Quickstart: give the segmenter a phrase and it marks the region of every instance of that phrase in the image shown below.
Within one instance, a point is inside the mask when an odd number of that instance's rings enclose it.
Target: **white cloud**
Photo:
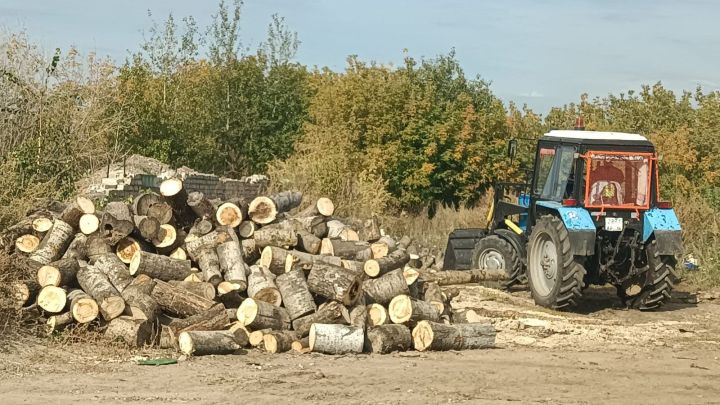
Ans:
[[[532,91],[518,94],[522,97],[533,98],[543,98],[544,96],[544,94],[534,90]]]

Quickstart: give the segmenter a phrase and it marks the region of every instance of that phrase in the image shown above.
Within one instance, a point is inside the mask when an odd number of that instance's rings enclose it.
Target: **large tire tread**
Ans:
[[[649,266],[646,283],[638,297],[634,302],[641,311],[654,310],[661,307],[671,299],[671,293],[675,285],[680,279],[675,271],[676,261],[674,256],[660,255],[657,251],[657,243],[655,239],[647,246],[648,264]]]
[[[473,268],[479,268],[477,261],[482,250],[490,248],[501,252],[505,258],[506,269],[505,269],[508,279],[502,283],[502,287],[509,288],[514,285],[526,283],[524,267],[515,248],[506,240],[497,235],[490,235],[481,239],[478,243],[473,254]]]

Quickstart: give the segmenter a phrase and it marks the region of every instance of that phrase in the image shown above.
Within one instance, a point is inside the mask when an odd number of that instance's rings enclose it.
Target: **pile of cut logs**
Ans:
[[[440,286],[473,281],[494,276],[481,272],[426,272],[408,237],[396,240],[382,233],[377,218],[362,221],[334,218],[334,204],[329,198],[321,198],[301,210],[302,196],[300,192],[287,192],[246,200],[212,201],[199,192],[187,193],[180,179],[167,179],[161,185],[159,194],[147,192],[137,195],[132,202],[110,202],[99,212],[92,201],[79,195],[68,204],[55,203],[48,209],[32,210],[24,220],[0,233],[0,247],[12,256],[12,266],[29,276],[13,285],[13,297],[18,307],[34,309],[46,319],[50,334],[85,323],[101,331],[112,340],[120,340],[134,347],[149,345],[175,348],[188,355],[236,353],[242,347],[256,347],[271,353],[290,351],[334,354],[367,352],[382,353],[405,350],[456,350],[492,347],[496,336],[493,326],[479,322],[473,311],[453,311],[450,302],[459,291]]]

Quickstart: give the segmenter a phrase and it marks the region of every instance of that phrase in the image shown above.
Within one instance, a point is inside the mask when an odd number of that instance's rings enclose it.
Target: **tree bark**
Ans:
[[[45,286],[40,291],[37,298],[37,305],[44,310],[50,313],[58,314],[65,308],[67,299],[65,290],[59,287],[53,286]]]
[[[70,312],[65,313],[56,315],[49,316],[47,322],[47,334],[51,335],[55,332],[61,331],[74,324],[75,320]]]
[[[99,314],[99,306],[95,300],[83,291],[79,289],[71,290],[67,295],[67,300],[70,304],[69,305],[70,313],[76,322],[82,324],[90,322],[98,318]]]
[[[122,239],[130,235],[135,226],[128,205],[123,202],[111,202],[106,205],[101,222],[101,233],[109,245],[115,245]]]
[[[178,344],[181,352],[186,355],[195,355],[193,356],[230,354],[234,353],[244,346],[240,340],[242,335],[239,335],[230,331],[221,330],[219,331],[196,331],[182,332],[178,337]]]
[[[131,347],[136,348],[142,347],[152,343],[153,330],[152,325],[144,320],[140,319],[135,319],[129,316],[121,316],[114,319],[109,323],[105,333],[106,338],[113,340],[121,340]]]
[[[309,337],[305,337],[300,339],[296,340],[291,343],[291,350],[295,352],[303,354],[311,352],[309,348]]]
[[[288,250],[273,246],[266,246],[262,251],[259,261],[259,265],[265,267],[272,273],[276,275],[284,274],[287,270],[286,266],[287,258],[290,253]]]
[[[302,229],[308,232],[321,239],[327,237],[328,233],[327,218],[320,216],[311,216],[307,217],[299,216],[290,220],[296,230]]]
[[[309,342],[309,346],[312,351],[331,354],[362,353],[364,345],[364,332],[362,328],[347,325],[333,324],[325,324],[315,323],[310,327]]]
[[[218,330],[223,330],[230,324],[230,320],[225,309],[222,304],[217,304],[212,307],[198,314],[182,319],[173,319],[168,325],[176,337],[183,332],[201,330],[207,331]]]
[[[61,257],[70,243],[74,235],[73,227],[60,219],[56,219],[52,227],[42,240],[38,248],[30,255],[30,259],[43,265],[53,262]]]
[[[350,325],[361,328],[365,331],[368,326],[368,307],[364,305],[357,305],[353,307],[349,314],[350,322],[349,320]]]
[[[378,278],[374,279],[365,280],[362,287],[369,302],[386,305],[395,297],[399,295],[409,295],[409,290],[402,269],[397,269]]]
[[[291,331],[271,331],[263,335],[263,342],[266,353],[281,353],[291,350],[291,346],[296,337],[295,333]]]
[[[120,261],[125,264],[129,264],[136,252],[140,251],[153,252],[156,250],[145,241],[136,239],[132,237],[126,237],[119,241],[115,248],[115,252]]]
[[[301,252],[293,249],[286,258],[285,269],[286,273],[294,268],[299,267],[309,271],[312,268],[313,264],[317,262],[329,264],[337,266],[342,266],[342,259],[334,256],[314,255],[305,252]]]
[[[164,281],[156,280],[155,286],[152,290],[151,296],[154,298],[163,311],[176,316],[182,317],[186,317],[198,314],[210,308],[217,303],[211,300],[192,293],[180,287],[174,287]]]
[[[433,350],[437,351],[448,350],[465,350],[489,348],[494,348],[496,332],[492,325],[480,324],[475,323],[448,325],[427,321],[420,321],[415,327],[412,332],[414,346],[416,350],[421,351]]]
[[[355,260],[364,261],[370,259],[372,256],[372,251],[369,244],[367,242],[353,241],[345,241],[338,239],[330,239],[326,238],[322,240],[320,253],[326,255],[337,256],[349,260]]]
[[[282,302],[282,297],[275,283],[275,275],[271,273],[268,269],[262,266],[254,266],[249,267],[251,272],[248,278],[248,285],[247,292],[249,297],[258,300],[266,302],[276,306],[280,306]]]
[[[254,239],[244,239],[240,241],[243,256],[243,260],[247,263],[254,263],[259,259],[260,255],[260,251],[257,246]]]
[[[399,249],[407,250],[408,247],[412,244],[413,240],[412,238],[406,235],[405,234],[396,244],[396,248]]]
[[[105,254],[97,258],[94,263],[94,266],[107,276],[108,279],[118,292],[122,292],[132,281],[132,277],[128,268],[115,254]]]
[[[372,353],[385,354],[397,351],[405,351],[410,350],[413,346],[413,340],[410,329],[406,325],[389,324],[375,327],[368,330],[367,335]]]
[[[187,200],[187,204],[196,216],[201,219],[208,219],[213,220],[215,215],[216,210],[214,206],[206,196],[201,192],[192,192],[188,194]]]
[[[460,309],[452,312],[451,320],[453,324],[476,323],[483,322],[486,318],[479,316],[474,310],[470,309]]]
[[[99,234],[95,234],[87,236],[84,247],[85,254],[88,259],[91,263],[99,257],[105,254],[109,254],[113,253],[111,247],[107,243],[105,239]]]
[[[125,303],[119,292],[112,284],[104,273],[98,267],[91,265],[80,268],[77,274],[77,279],[82,289],[94,299],[98,304],[102,315],[105,320],[109,321],[121,315],[124,311],[125,307]]]
[[[222,244],[217,247],[217,253],[219,258],[219,262],[225,281],[232,283],[237,286],[237,291],[245,291],[247,288],[247,274],[249,271],[247,264],[243,261],[241,248],[239,243],[235,241],[230,241]]]
[[[163,181],[160,186],[160,192],[161,194],[172,208],[173,216],[179,228],[185,227],[191,225],[195,218],[194,214],[187,203],[188,196],[182,180],[175,178],[171,178]]]
[[[4,250],[6,254],[12,254],[18,239],[25,235],[32,235],[38,242],[42,239],[44,232],[39,232],[33,225],[35,219],[43,218],[52,221],[53,214],[46,210],[41,210],[21,220],[17,223],[8,227],[0,233],[0,249]],[[38,247],[36,244],[34,248]]]
[[[126,303],[126,314],[130,315],[135,319],[145,320],[152,324],[156,323],[157,318],[161,313],[160,308],[156,300],[150,295],[155,283],[151,279],[147,281],[150,285],[143,283],[132,283],[123,290],[121,294]]]
[[[443,297],[443,293],[438,284],[434,282],[425,283],[425,288],[423,296],[424,301],[429,303],[437,309],[438,313],[443,314],[445,311],[445,298]]]
[[[168,204],[164,202],[158,202],[149,207],[146,213],[147,217],[156,219],[161,225],[168,224],[172,221],[173,217],[173,211],[172,207]]]
[[[389,320],[387,309],[382,305],[375,303],[368,306],[368,321],[370,326],[378,326],[387,324]]]
[[[316,201],[298,214],[297,217],[308,217],[321,215],[326,217],[333,216],[335,209],[334,204],[331,199],[325,197],[321,197]]]
[[[276,278],[275,281],[281,294],[283,303],[289,314],[292,321],[303,316],[307,315],[316,311],[316,306],[313,298],[308,288],[307,282],[303,270],[297,269],[281,275]]]
[[[14,309],[20,309],[30,305],[35,302],[42,287],[34,280],[26,280],[23,282],[14,282],[10,284],[9,289],[11,296],[11,301]]]
[[[131,262],[129,268],[130,275],[145,274],[149,276],[163,281],[178,280],[183,280],[192,273],[190,261],[173,259],[168,257],[141,251],[136,253]]]
[[[157,239],[160,228],[160,222],[155,218],[145,216],[133,215],[133,221],[138,232],[141,237],[148,242],[152,242]]]
[[[183,281],[172,280],[167,282],[174,287],[178,287],[188,291],[201,297],[211,300],[215,299],[216,295],[216,289],[212,284],[205,282]]]
[[[292,323],[293,328],[299,338],[308,336],[312,324],[319,323],[328,324],[335,323],[339,323],[343,324],[348,322],[343,313],[346,312],[346,308],[338,302],[334,301],[329,301],[318,309],[315,313],[296,319]]]
[[[319,254],[322,244],[322,240],[314,235],[304,230],[298,230],[297,235],[298,241],[297,246],[299,249],[312,254]]]
[[[40,267],[37,273],[37,279],[40,286],[45,286],[50,285],[59,287],[60,286],[74,286],[77,282],[76,275],[79,269],[79,265],[77,259],[69,258],[64,259],[60,259],[44,266]]]
[[[148,215],[148,212],[151,206],[162,202],[161,197],[157,194],[153,192],[145,192],[139,194],[133,198],[132,207],[132,211],[134,215],[144,216]]]
[[[290,321],[290,316],[286,309],[281,307],[275,306],[266,302],[261,301],[251,298],[247,298],[239,307],[237,313],[238,321],[244,326],[253,330],[263,329],[284,330],[289,329]]]
[[[87,256],[85,248],[87,237],[86,235],[81,233],[77,233],[72,240],[69,245],[62,257],[63,258],[73,258],[79,260],[86,260]]]
[[[227,242],[233,240],[233,239],[229,232],[224,228],[220,228],[202,236],[193,238],[189,237],[185,239],[185,250],[192,260],[198,261],[201,253],[206,250],[215,250],[219,245]]]
[[[220,269],[219,259],[216,250],[212,249],[206,249],[200,253],[197,261],[203,277],[203,280],[210,283],[216,287],[222,280],[222,273]]]
[[[406,295],[401,295],[392,299],[388,308],[388,313],[392,322],[398,324],[409,322],[416,322],[422,320],[428,320],[436,322],[440,319],[440,314],[432,304],[422,301],[413,299]]]
[[[421,278],[428,282],[435,282],[441,286],[478,283],[484,281],[503,281],[507,279],[507,276],[504,270],[491,270],[475,269],[477,270],[459,271],[446,271],[434,272],[425,271],[421,272]]]
[[[298,242],[297,234],[293,230],[274,225],[270,225],[259,229],[255,231],[254,236],[255,242],[258,249],[264,248],[268,246],[274,246],[286,249],[296,246]]]
[[[71,226],[74,230],[79,230],[79,225],[80,217],[84,214],[95,214],[95,207],[93,202],[87,198],[82,196],[78,196],[66,206],[60,216],[61,220]]]
[[[360,233],[360,239],[369,242],[374,242],[380,239],[382,235],[380,231],[379,221],[375,215],[373,215],[373,218],[368,220],[364,221],[363,226]]]
[[[214,226],[212,220],[203,218],[198,218],[188,232],[188,235],[193,235],[196,237],[201,237],[208,234],[212,231]]]
[[[367,260],[364,266],[365,273],[371,277],[377,277],[396,269],[404,267],[409,262],[409,256],[405,250],[401,249],[397,249],[384,258]]]
[[[348,306],[352,306],[362,296],[362,282],[360,277],[351,271],[338,266],[316,262],[311,269],[308,278],[308,286],[311,292],[332,300],[336,300]]]

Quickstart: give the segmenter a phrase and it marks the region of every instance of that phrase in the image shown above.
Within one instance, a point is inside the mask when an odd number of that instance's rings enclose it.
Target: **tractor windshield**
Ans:
[[[650,166],[654,157],[653,153],[589,151],[585,156],[586,162],[586,185],[585,206],[591,208],[612,208],[645,209],[649,208],[650,186],[651,173]]]

